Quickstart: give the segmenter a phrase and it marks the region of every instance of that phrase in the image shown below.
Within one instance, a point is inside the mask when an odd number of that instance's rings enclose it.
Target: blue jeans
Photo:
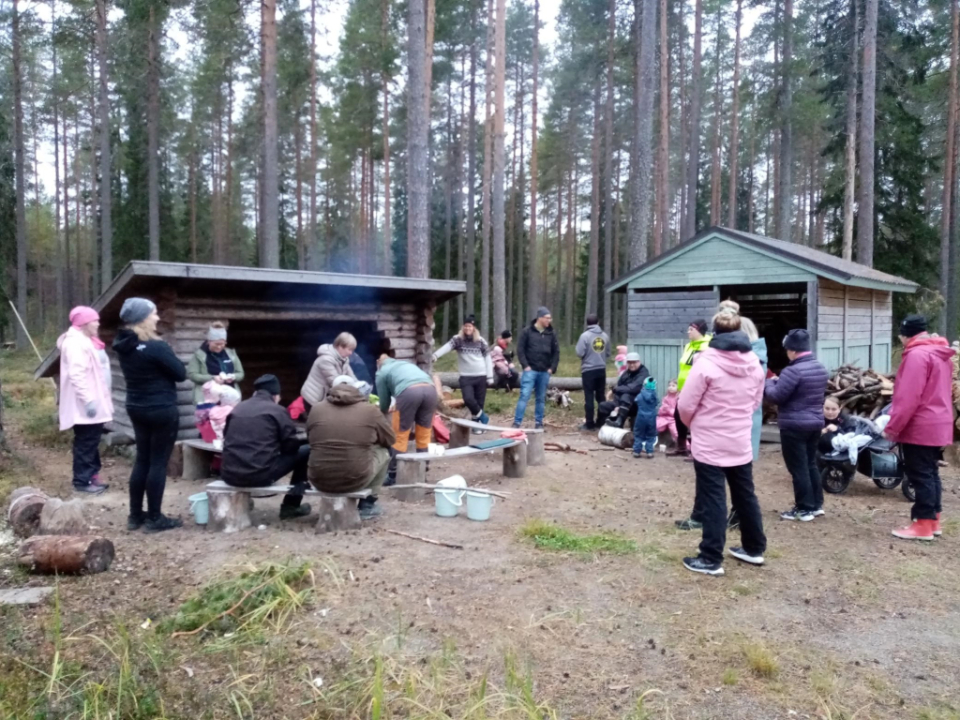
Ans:
[[[524,418],[527,405],[531,395],[535,391],[536,395],[535,408],[535,424],[542,424],[544,419],[546,394],[551,373],[545,372],[531,371],[522,372],[520,387],[520,396],[516,407],[514,420],[515,424],[521,424]]]
[[[642,452],[653,453],[658,439],[658,434],[656,428],[656,416],[650,418],[638,412],[633,428],[634,438],[633,452],[638,453]]]

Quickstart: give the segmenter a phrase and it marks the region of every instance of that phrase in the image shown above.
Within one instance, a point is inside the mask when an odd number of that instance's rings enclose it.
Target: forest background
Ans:
[[[528,322],[538,304],[551,307],[563,342],[573,341],[586,313],[595,309],[615,339],[625,339],[624,299],[603,294],[604,283],[715,224],[816,247],[914,280],[926,289],[917,296],[898,298],[897,315],[920,306],[951,339],[958,333],[957,0],[549,0],[385,0],[115,0],[0,0],[0,176],[1,340],[18,331],[6,298],[14,300],[33,333],[63,328],[69,307],[94,300],[131,258],[465,279],[468,293],[438,315],[438,333],[445,338],[472,312],[487,337]]]

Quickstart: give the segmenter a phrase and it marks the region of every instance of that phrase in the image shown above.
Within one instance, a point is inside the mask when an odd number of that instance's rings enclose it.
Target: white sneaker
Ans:
[[[811,514],[813,517],[817,517],[824,516],[825,512],[822,507],[812,510]]]
[[[752,555],[748,553],[741,547],[730,547],[727,552],[733,557],[744,562],[754,565],[759,566],[764,564],[764,559],[762,555]]]
[[[813,520],[815,516],[812,511],[805,511],[794,508],[780,514],[781,519],[785,520],[794,521],[808,522]]]

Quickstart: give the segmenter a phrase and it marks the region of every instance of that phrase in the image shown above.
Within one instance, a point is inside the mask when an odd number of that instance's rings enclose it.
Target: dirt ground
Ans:
[[[125,530],[128,461],[110,456],[103,474],[112,487],[104,495],[86,500],[93,523],[116,543],[117,561],[106,574],[60,580],[60,602],[69,628],[102,626],[121,616],[132,623],[161,619],[216,574],[243,563],[304,558],[334,569],[343,583],[296,619],[280,645],[293,672],[305,667],[332,680],[360,647],[390,648],[407,662],[421,664],[436,654],[456,652],[467,678],[515,658],[529,671],[535,694],[564,718],[959,718],[960,708],[960,566],[957,561],[960,522],[949,520],[935,543],[910,543],[892,538],[889,530],[908,519],[909,506],[898,489],[884,492],[859,475],[844,496],[826,496],[826,516],[811,523],[780,522],[777,512],[792,505],[791,485],[776,445],[764,445],[754,472],[768,539],[767,566],[756,568],[728,559],[724,578],[699,577],[683,569],[680,559],[695,552],[699,534],[675,530],[672,520],[686,516],[693,502],[693,465],[660,454],[653,460],[634,460],[628,452],[602,448],[593,437],[570,427],[548,427],[548,436],[585,452],[548,453],[547,464],[514,481],[500,477],[500,455],[431,464],[430,481],[458,472],[473,484],[511,492],[486,523],[436,517],[430,499],[404,504],[384,493],[385,516],[354,533],[315,536],[312,519],[280,523],[277,498],[256,501],[254,523],[267,526],[233,535],[213,535],[189,519],[187,498],[203,484],[174,479],[168,482],[164,510],[185,517],[185,528],[152,536]],[[535,517],[577,532],[617,531],[638,542],[638,554],[582,556],[540,550],[519,536],[518,529]],[[69,450],[35,447],[15,425],[8,432],[11,448],[29,462],[45,489],[69,498]],[[238,707],[231,717],[314,717],[292,700],[309,692],[299,680],[247,711]],[[176,681],[226,689],[251,678],[230,678],[223,666],[201,658]],[[944,471],[944,517],[960,518],[960,476],[950,467]],[[49,622],[50,607],[16,610],[27,634]],[[465,545],[463,551],[440,547],[385,533],[386,528]],[[5,567],[0,585],[42,584]],[[643,714],[628,715],[647,690]]]

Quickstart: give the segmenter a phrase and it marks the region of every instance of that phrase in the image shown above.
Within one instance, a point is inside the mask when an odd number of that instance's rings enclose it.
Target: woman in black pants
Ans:
[[[120,317],[126,326],[119,330],[113,343],[113,349],[117,353],[126,384],[126,408],[135,432],[136,457],[130,480],[130,514],[128,520],[128,530],[144,529],[148,533],[164,531],[182,526],[182,520],[162,515],[161,507],[165,486],[167,464],[177,437],[179,422],[176,383],[186,380],[186,370],[169,345],[155,332],[159,318],[155,304],[143,298],[128,298],[121,308]],[[144,494],[147,499],[147,513],[143,512]]]

